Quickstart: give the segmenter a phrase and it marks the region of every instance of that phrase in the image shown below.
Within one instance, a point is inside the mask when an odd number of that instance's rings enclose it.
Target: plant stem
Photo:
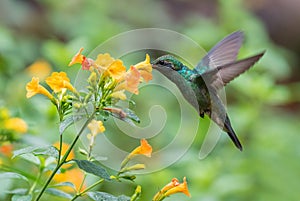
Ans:
[[[81,135],[88,124],[93,118],[95,113],[95,110],[91,115],[86,121],[79,132],[66,152],[60,162],[59,160],[58,163],[56,167],[53,171],[52,173],[44,185],[42,189],[35,200],[36,201],[38,201],[41,197],[44,192],[55,175],[56,173],[59,169],[65,162],[71,151],[75,145]]]
[[[104,179],[100,179],[100,180],[96,182],[81,192],[75,195],[71,200],[72,201],[73,201],[87,192],[96,186],[104,181]]]

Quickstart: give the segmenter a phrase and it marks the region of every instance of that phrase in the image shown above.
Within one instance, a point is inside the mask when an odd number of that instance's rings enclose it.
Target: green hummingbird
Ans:
[[[226,84],[247,70],[252,66],[263,56],[265,52],[240,60],[237,60],[237,56],[243,41],[244,36],[242,31],[238,31],[229,35],[222,40],[209,51],[197,65],[193,70],[189,68],[173,56],[171,55],[163,55],[152,62],[153,69],[156,69],[171,81],[176,84],[183,96],[198,112],[202,118],[206,115],[212,119],[221,129],[227,133],[237,148],[242,151],[242,146],[232,127],[224,105],[218,94],[218,91],[223,88]]]

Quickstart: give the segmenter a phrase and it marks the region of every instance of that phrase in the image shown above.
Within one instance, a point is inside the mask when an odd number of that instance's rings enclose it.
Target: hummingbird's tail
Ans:
[[[226,115],[225,121],[224,123],[224,127],[223,129],[226,133],[227,131],[227,133],[237,148],[241,151],[243,150],[242,146],[232,127],[228,116]]]

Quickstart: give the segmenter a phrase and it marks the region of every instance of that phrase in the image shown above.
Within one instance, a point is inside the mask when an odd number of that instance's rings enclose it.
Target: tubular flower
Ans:
[[[177,178],[173,178],[171,182],[163,187],[158,193],[154,196],[153,201],[160,201],[169,196],[176,193],[184,193],[186,196],[191,197],[190,193],[189,193],[187,184],[186,179],[186,177],[183,178],[183,183],[179,183],[179,181]]]
[[[107,69],[115,60],[114,58],[109,55],[111,54],[106,53],[104,54],[98,54],[96,61],[95,59],[95,64],[100,72],[103,72],[107,70]]]
[[[26,123],[23,119],[19,118],[9,118],[11,119],[7,119],[4,123],[4,127],[7,129],[15,131],[19,133],[26,133],[28,128]]]
[[[46,82],[51,88],[55,93],[57,93],[63,90],[64,88],[68,89],[73,92],[76,92],[76,89],[71,85],[70,81],[65,72],[53,72],[50,77],[49,76],[46,80]]]
[[[92,135],[94,136],[98,134],[99,133],[103,133],[105,131],[105,127],[103,126],[103,122],[101,121],[97,121],[93,119],[88,125],[87,127],[90,129]]]
[[[126,96],[124,92],[126,91],[124,90],[118,90],[120,91],[113,92],[110,96],[114,98],[122,100],[126,100],[127,97]]]
[[[186,196],[191,197],[190,193],[189,193],[187,184],[186,179],[186,177],[183,178],[183,183],[181,183],[170,189],[166,191],[166,193],[164,194],[166,197],[176,193],[184,193]]]
[[[78,63],[82,65],[82,69],[85,70],[89,70],[92,65],[94,64],[94,60],[90,59],[91,58],[86,58],[86,56],[82,55],[82,50],[83,52],[84,48],[80,48],[80,49],[74,56],[71,61],[68,65],[69,66],[71,66]]]
[[[134,149],[130,154],[131,155],[135,155],[140,154],[144,155],[148,157],[151,157],[152,151],[152,146],[148,143],[146,139],[141,139],[141,142],[140,140],[141,145]]]
[[[126,67],[124,66],[122,61],[118,59],[119,60],[116,60],[111,64],[110,65],[107,69],[107,71],[111,77],[117,80],[119,80],[124,75],[126,71]]]
[[[138,86],[140,82],[140,74],[138,70],[133,66],[131,66],[129,70],[126,73],[124,80],[118,84],[114,90],[114,92],[124,90],[126,90],[132,93],[137,94],[138,94]]]
[[[124,168],[131,158],[132,159],[134,156],[139,155],[144,155],[148,157],[151,157],[152,151],[152,146],[148,143],[146,139],[141,139],[140,142],[141,145],[136,148],[130,153],[127,156],[122,162],[121,165],[121,169],[125,169]]]
[[[140,72],[142,78],[143,78],[145,82],[149,82],[147,81],[152,80],[152,66],[150,62],[150,57],[147,53],[146,56],[145,61],[139,63],[133,66]]]
[[[33,77],[31,81],[28,84],[27,82],[26,89],[27,93],[26,96],[27,98],[31,98],[33,96],[37,94],[41,94],[46,96],[47,97],[51,100],[53,99],[53,97],[48,90],[43,87],[44,86],[39,85],[39,78],[35,77]]]

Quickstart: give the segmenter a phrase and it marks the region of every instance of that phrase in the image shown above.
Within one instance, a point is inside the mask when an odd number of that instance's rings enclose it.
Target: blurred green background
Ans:
[[[251,1],[235,0],[203,1],[182,0],[150,1],[143,0],[119,1],[91,1],[77,0],[69,1],[47,0],[1,0],[0,8],[0,104],[10,109],[14,115],[21,117],[29,124],[29,131],[22,142],[28,144],[52,143],[58,140],[57,125],[58,120],[53,107],[42,97],[35,97],[29,100],[25,98],[25,84],[38,72],[30,70],[30,65],[41,59],[49,63],[53,71],[66,71],[74,82],[78,68],[66,68],[71,58],[80,47],[85,47],[85,52],[89,52],[102,42],[119,33],[139,28],[166,28],[186,35],[208,50],[222,38],[235,30],[243,30],[246,38],[239,57],[249,56],[267,49],[266,54],[255,67],[235,80],[226,87],[228,110],[233,125],[244,146],[242,154],[235,148],[225,134],[211,154],[201,161],[197,158],[209,120],[201,120],[198,134],[192,146],[182,158],[170,167],[151,174],[138,176],[137,182],[143,186],[142,200],[149,200],[159,189],[173,178],[187,176],[192,199],[181,195],[176,195],[166,200],[224,201],[247,200],[264,201],[268,200],[279,201],[285,200],[294,201],[299,200],[300,176],[300,134],[300,67],[300,14],[299,10],[300,2],[296,0],[259,0]],[[175,98],[167,95],[161,103],[169,106],[168,115],[173,117],[168,124],[161,145],[173,139],[168,133],[172,133],[179,116]],[[136,99],[138,105],[136,109],[142,120],[142,125],[148,125],[147,108],[141,109],[146,104],[138,99],[145,100],[153,94],[153,90],[144,88]],[[104,185],[100,187],[117,195],[122,193],[131,195],[136,184],[128,183]],[[108,126],[106,133],[118,144],[124,143],[122,133]],[[129,151],[137,145],[137,140],[125,146]],[[153,139],[154,149],[160,143]],[[74,130],[70,129],[68,135],[72,135]],[[37,70],[48,74],[48,70]],[[139,58],[131,63],[142,60]]]

